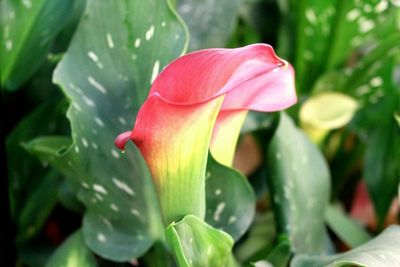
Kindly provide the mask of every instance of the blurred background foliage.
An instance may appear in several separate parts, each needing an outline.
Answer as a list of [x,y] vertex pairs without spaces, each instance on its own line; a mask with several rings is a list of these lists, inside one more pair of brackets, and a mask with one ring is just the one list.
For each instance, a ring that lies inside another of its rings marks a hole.
[[[250,266],[322,266],[344,262],[369,266],[385,266],[385,258],[400,263],[399,228],[387,226],[399,223],[400,169],[400,2],[396,0],[157,0],[143,2],[134,0],[122,2],[86,0],[1,0],[1,38],[0,57],[3,116],[2,130],[6,138],[6,147],[9,205],[17,254],[17,266],[126,266],[140,264],[146,266],[174,266],[173,260],[160,242],[162,231],[154,202],[156,196],[148,184],[148,172],[136,149],[128,156],[129,162],[113,163],[112,139],[120,132],[130,127],[128,123],[146,96],[154,73],[183,52],[213,47],[237,47],[259,42],[271,44],[279,56],[289,61],[295,68],[299,103],[283,114],[261,114],[251,111],[243,127],[234,166],[248,177],[256,195],[256,201],[251,198],[235,199],[233,206],[243,206],[241,216],[249,219],[227,230],[237,241],[232,251],[238,265]],[[104,196],[104,188],[111,184],[110,176],[118,169],[134,172],[118,182],[120,186],[127,184],[143,195],[140,202],[111,191],[111,199],[121,207],[129,206],[127,213],[140,214],[151,224],[112,212],[112,203],[98,204]],[[227,177],[241,188],[247,188],[236,172],[221,169],[210,159],[209,167],[216,176]],[[213,193],[219,181],[210,179],[207,190]],[[107,97],[95,95],[106,88],[113,92]],[[108,233],[109,242],[105,245],[98,231]],[[246,205],[256,205],[255,214],[246,212]],[[75,151],[88,146],[94,151],[81,154]],[[105,125],[109,128],[98,132],[92,130]],[[215,201],[211,197],[206,203],[212,207]],[[229,225],[227,219],[215,228]],[[87,118],[98,118],[92,126]],[[339,257],[334,253],[350,251]],[[102,66],[109,67],[108,72],[102,72]]]

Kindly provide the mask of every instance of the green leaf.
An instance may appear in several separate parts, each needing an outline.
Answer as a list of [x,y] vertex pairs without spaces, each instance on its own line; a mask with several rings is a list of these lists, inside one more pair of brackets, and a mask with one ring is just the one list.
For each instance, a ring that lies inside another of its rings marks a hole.
[[341,207],[334,205],[330,205],[326,211],[326,220],[328,225],[339,238],[352,248],[356,247],[365,243],[371,239],[371,235],[356,221],[348,217]]
[[286,236],[282,236],[276,247],[269,253],[266,259],[269,262],[275,267],[286,267],[288,264],[291,256],[291,252],[290,243]]
[[378,236],[367,243],[355,249],[348,252],[331,256],[315,256],[299,255],[295,257],[291,264],[291,267],[312,267],[329,266],[333,267],[346,266],[369,266],[377,267],[400,266],[400,226],[394,225],[388,228]]
[[256,261],[265,257],[273,247],[276,239],[276,227],[272,211],[265,213],[257,213],[255,217],[254,221],[250,228],[249,232],[245,239],[237,244],[235,248],[235,255],[239,261],[244,262],[252,262]]
[[254,193],[250,185],[245,177],[237,171],[218,163],[209,153],[207,165],[206,196],[206,222],[215,228],[220,229],[230,234],[234,240],[238,240],[246,231],[249,227],[253,219],[255,211],[255,203],[256,201]]
[[9,184],[9,195],[13,220],[16,224],[16,240],[19,248],[35,236],[41,231],[44,224],[58,201],[56,189],[60,183],[60,174],[49,168],[47,162],[40,163],[36,158],[29,154],[22,147],[23,143],[38,135],[60,132],[64,132],[67,123],[62,114],[66,109],[66,102],[60,103],[51,103],[43,104],[22,120],[7,138],[6,143]]
[[350,0],[339,0],[329,1],[307,0],[303,1],[289,0],[289,7],[286,13],[286,36],[295,44],[294,51],[294,63],[298,87],[301,91],[305,92],[310,91],[315,80],[323,73],[328,70],[332,70],[343,65],[345,62],[356,49],[367,44],[377,44],[387,36],[396,30],[396,19],[398,8],[389,1],[371,0],[362,1]]
[[[392,118],[400,104],[400,93],[398,89],[398,84],[394,84],[393,79],[393,69],[397,62],[393,55],[378,64],[383,64],[378,69],[374,68],[363,75],[359,72],[357,81],[358,85],[364,84],[357,88],[365,88],[371,91],[367,94],[362,96],[365,100],[365,107],[358,112],[349,127],[355,131],[366,144],[366,150],[364,156],[363,174],[378,217],[379,226],[382,226],[390,206],[396,194],[396,187],[400,180],[400,164],[400,141],[397,122]],[[375,81],[379,81],[378,86],[373,86]]]
[[57,35],[62,29],[68,20],[72,7],[73,0],[40,0],[36,1],[30,0],[17,1],[9,0],[5,0],[0,3],[1,17],[1,40],[0,53],[2,57],[0,62],[0,66],[2,71],[1,78],[1,86],[9,90],[16,90],[39,68]]
[[197,217],[192,215],[187,215],[180,222],[170,224],[165,231],[167,241],[180,267],[205,267],[209,266],[216,267],[224,267],[228,262],[233,244],[233,241],[231,237],[223,231],[213,228]]
[[52,169],[43,177],[39,183],[35,185],[32,191],[27,199],[18,219],[18,231],[17,242],[21,243],[30,239],[40,231],[41,231],[46,220],[58,202],[57,191],[53,189],[56,188],[60,183],[60,175]]
[[341,71],[326,74],[318,81],[314,90],[321,91],[321,88],[344,92],[358,100],[360,108],[348,126],[351,130],[355,132],[366,145],[363,173],[378,216],[379,225],[382,225],[392,201],[396,193],[396,186],[400,179],[398,162],[400,161],[399,148],[398,127],[392,118],[399,106],[400,95],[397,89],[398,85],[394,84],[394,72],[400,53],[399,47],[400,37],[399,31],[395,31],[389,35],[383,36],[381,41],[372,49],[368,51],[356,65]]
[[36,148],[31,150],[54,166],[79,186],[78,197],[86,207],[83,222],[83,235],[89,247],[97,253],[106,258],[117,261],[125,261],[139,257],[150,248],[154,241],[163,238],[163,230],[155,192],[147,166],[137,148],[132,145],[128,145],[124,155],[116,149],[113,142],[118,134],[131,128],[131,123],[148,92],[151,82],[161,69],[185,50],[187,35],[185,28],[172,9],[168,1],[104,1],[90,0],[70,46],[55,72],[54,81],[61,86],[64,92],[72,102],[67,114],[71,124],[73,143],[62,155],[57,154],[60,148],[44,149],[48,144],[42,140],[36,143],[36,147],[42,143],[40,152]]
[[90,250],[85,244],[81,231],[77,231],[66,240],[62,244],[54,253],[48,261],[45,267],[93,267],[97,266],[94,255],[92,254]]
[[189,48],[191,51],[213,47],[225,47],[236,25],[236,22],[240,1],[241,0],[178,0],[178,4],[177,8],[179,13],[189,28],[190,36],[190,41]]
[[79,185],[76,185],[71,182],[67,179],[66,179],[59,185],[58,190],[58,198],[60,202],[66,209],[79,213],[83,213],[84,209],[84,207],[82,203],[77,199],[77,193]]
[[278,127],[270,143],[267,154],[267,165],[270,173],[269,177],[269,181],[278,224],[278,229],[280,233],[287,233],[292,246],[292,250],[296,253],[319,253],[323,252],[325,248],[326,236],[324,221],[325,210],[328,204],[330,192],[330,174],[326,163],[321,153],[300,130],[298,130],[291,119],[284,113],[282,113]]
[[40,184],[49,171],[46,161],[42,164],[34,157],[30,155],[23,149],[22,144],[37,136],[45,134],[63,133],[68,123],[62,115],[66,109],[66,102],[60,103],[49,103],[43,104],[22,120],[20,122],[8,136],[6,140],[6,148],[8,169],[9,185],[9,192],[12,215],[15,219],[21,214],[21,210],[23,209],[27,199],[36,188],[36,184]]

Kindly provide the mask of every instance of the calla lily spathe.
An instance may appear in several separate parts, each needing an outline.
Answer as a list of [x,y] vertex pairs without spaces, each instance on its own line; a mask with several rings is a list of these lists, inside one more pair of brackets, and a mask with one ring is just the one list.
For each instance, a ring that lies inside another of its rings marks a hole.
[[150,169],[156,186],[164,221],[167,225],[173,221],[191,213],[203,219],[205,212],[205,173],[208,149],[218,161],[226,165],[231,164],[239,132],[248,110],[270,112],[284,109],[292,105],[297,101],[294,84],[294,71],[290,65],[276,56],[272,47],[265,44],[256,44],[236,49],[207,49],[187,54],[175,60],[162,71],[152,85],[147,99],[139,111],[133,131],[121,134],[115,141],[116,145],[122,149],[127,141],[132,140],[139,148]]

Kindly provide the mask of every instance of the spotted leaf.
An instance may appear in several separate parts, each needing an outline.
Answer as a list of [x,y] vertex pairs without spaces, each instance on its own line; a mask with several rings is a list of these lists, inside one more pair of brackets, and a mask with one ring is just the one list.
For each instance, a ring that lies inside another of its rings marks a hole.
[[58,33],[62,30],[64,25],[67,23],[72,10],[73,0],[22,0],[18,1],[12,0],[3,0],[0,5],[1,22],[0,49],[1,59],[0,63],[1,71],[1,87],[10,90],[16,90],[39,68]]
[[269,173],[269,181],[272,193],[274,207],[276,212],[277,224],[279,232],[288,234],[289,240],[292,246],[292,250],[297,253],[314,253],[323,252],[325,247],[325,231],[324,218],[325,210],[328,204],[330,191],[330,174],[326,163],[322,155],[316,146],[295,126],[293,122],[286,114],[282,113],[280,119],[278,127],[270,143],[267,154],[267,162]]
[[78,231],[73,234],[59,247],[48,261],[45,267],[93,267],[97,266],[96,261],[94,256],[84,242],[83,236],[81,231]]
[[73,144],[66,144],[62,147],[54,145],[50,137],[32,141],[31,151],[48,161],[72,180],[79,184],[78,198],[87,206],[83,221],[83,236],[91,249],[106,258],[118,261],[125,261],[142,255],[155,241],[163,236],[163,231],[156,196],[147,167],[136,147],[128,146],[124,155],[114,147],[114,137],[127,128],[147,95],[151,83],[161,69],[174,58],[180,55],[186,46],[186,31],[167,1],[102,1],[90,0],[68,50],[54,72],[54,80],[62,89],[71,102],[67,115],[71,124]]
[[206,197],[206,222],[212,226],[228,233],[236,240],[237,240],[243,235],[250,225],[253,219],[255,211],[255,198],[253,190],[245,177],[235,170],[220,164],[212,158],[210,153],[207,164]]
[[294,258],[291,264],[291,267],[312,267],[327,266],[331,267],[338,266],[363,266],[386,267],[394,267],[400,265],[400,226],[393,225],[388,228],[382,233],[367,243],[363,245],[345,253],[329,256],[312,256],[300,255]]
[[289,8],[283,10],[286,14],[287,37],[294,42],[294,66],[296,70],[298,87],[301,91],[306,92],[311,90],[312,86],[319,75],[328,70],[332,70],[343,65],[353,52],[366,44],[377,44],[386,36],[390,34],[395,27],[396,12],[398,12],[398,4],[396,1],[382,0],[372,0],[360,1],[356,0],[342,1],[337,0],[331,1],[305,0],[307,1],[290,1]]
[[233,241],[229,235],[222,231],[213,228],[197,217],[192,215],[186,215],[181,221],[171,223],[171,225],[166,228],[166,235],[167,241],[180,267],[225,267],[229,262]]
[[239,10],[240,0],[205,0],[179,0],[178,2],[177,9],[182,18],[188,26],[190,35],[189,49],[193,51],[205,48],[218,47],[223,47],[227,44],[228,40],[234,29]]

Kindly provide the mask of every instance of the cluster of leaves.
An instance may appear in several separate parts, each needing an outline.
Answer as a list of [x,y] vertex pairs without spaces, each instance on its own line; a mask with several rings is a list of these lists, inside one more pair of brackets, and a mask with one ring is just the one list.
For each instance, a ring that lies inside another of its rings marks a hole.
[[[126,266],[137,263],[150,266],[339,266],[346,264],[361,266],[395,266],[400,264],[400,228],[394,225],[385,230],[387,219],[398,220],[389,209],[398,205],[400,194],[400,132],[399,128],[400,86],[400,11],[398,1],[380,0],[336,0],[328,1],[306,0],[218,0],[99,1],[93,0],[2,0],[1,5],[1,85],[7,109],[13,116],[6,126],[11,129],[6,142],[11,213],[15,225],[19,264],[25,266]],[[114,148],[112,139],[128,128],[146,97],[154,76],[173,59],[188,51],[210,47],[235,47],[256,42],[268,42],[278,48],[278,54],[294,64],[300,103],[286,113],[264,115],[249,113],[239,148],[249,139],[255,142],[255,164],[251,170],[241,167],[244,163],[237,157],[236,166],[248,175],[251,186],[241,173],[218,164],[210,155],[207,168],[207,208],[206,223],[190,217],[165,229],[162,224],[156,194],[146,165],[137,148],[132,145],[122,154]],[[353,220],[357,210],[365,211],[372,202],[374,214],[360,214],[365,226]],[[211,254],[204,246],[211,243],[215,248]],[[363,184],[371,198],[363,197]],[[343,246],[354,249],[342,254]],[[191,246],[193,238],[201,241]],[[230,235],[221,235],[220,228]]]

